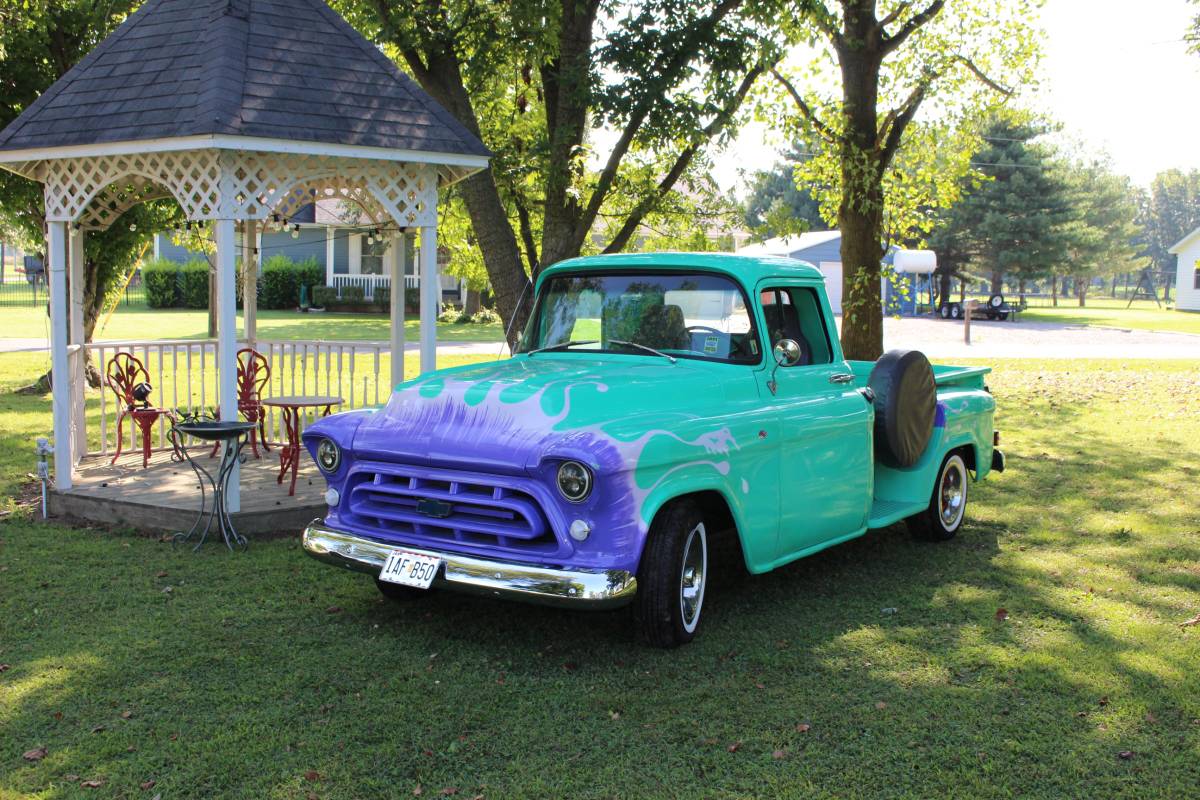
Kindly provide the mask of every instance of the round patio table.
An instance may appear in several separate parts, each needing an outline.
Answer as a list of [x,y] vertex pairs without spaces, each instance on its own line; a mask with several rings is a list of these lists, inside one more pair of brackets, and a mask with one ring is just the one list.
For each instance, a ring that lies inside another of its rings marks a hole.
[[280,471],[276,482],[281,484],[289,469],[291,473],[289,496],[294,495],[298,467],[302,445],[299,428],[299,422],[305,408],[324,409],[322,416],[329,416],[333,407],[343,403],[342,397],[314,395],[315,396],[280,396],[265,398],[261,401],[263,406],[277,407],[281,410],[287,442],[280,452]]

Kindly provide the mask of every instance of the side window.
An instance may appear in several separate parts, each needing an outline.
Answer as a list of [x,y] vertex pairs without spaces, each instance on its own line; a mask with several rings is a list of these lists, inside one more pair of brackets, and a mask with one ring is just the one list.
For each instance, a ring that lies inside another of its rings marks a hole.
[[799,343],[802,355],[798,366],[831,363],[832,351],[825,323],[815,291],[809,288],[781,287],[762,291],[760,296],[770,348],[783,339],[793,339]]

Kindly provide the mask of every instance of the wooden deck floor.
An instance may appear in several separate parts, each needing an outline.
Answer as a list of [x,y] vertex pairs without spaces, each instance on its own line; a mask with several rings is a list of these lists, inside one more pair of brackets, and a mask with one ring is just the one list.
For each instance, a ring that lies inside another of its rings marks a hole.
[[[149,466],[142,469],[141,453],[125,453],[113,466],[108,463],[111,457],[87,456],[79,465],[73,487],[66,492],[52,492],[51,513],[72,519],[128,526],[144,530],[173,532],[190,528],[200,508],[200,492],[195,474],[187,463],[171,461],[169,450],[153,453]],[[233,516],[235,528],[247,535],[296,535],[310,519],[323,515],[325,483],[307,453],[302,455],[295,496],[288,496],[288,478],[277,484],[279,465],[278,448],[274,448],[257,460],[251,453],[241,468],[241,511]],[[208,459],[209,448],[190,448],[190,454],[205,468],[215,474],[219,458]],[[205,484],[209,505],[212,499],[210,487]]]

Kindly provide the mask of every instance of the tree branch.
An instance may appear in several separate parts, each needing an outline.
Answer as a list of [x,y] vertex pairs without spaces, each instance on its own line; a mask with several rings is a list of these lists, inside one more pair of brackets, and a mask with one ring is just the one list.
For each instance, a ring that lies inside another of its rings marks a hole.
[[804,117],[816,128],[818,132],[831,142],[837,142],[840,138],[835,131],[819,119],[807,104],[791,82],[779,72],[773,66],[770,70],[772,76],[785,87]]
[[995,91],[1007,97],[1013,95],[1013,90],[1000,84],[989,77],[968,58],[960,55],[955,55],[952,59],[962,64],[979,80],[987,86]]
[[693,28],[666,62],[651,69],[649,74],[659,76],[655,90],[647,91],[638,106],[631,112],[629,120],[608,158],[598,178],[586,208],[577,223],[573,243],[581,245],[592,225],[600,208],[612,186],[621,162],[628,151],[638,131],[658,100],[661,87],[667,86],[690,60],[705,37],[716,27],[718,23],[741,4],[742,0],[723,0],[713,11]]
[[906,11],[911,7],[912,3],[907,0],[900,2],[895,9],[883,18],[878,21],[877,27],[881,30],[896,20]]
[[532,275],[536,276],[539,269],[537,246],[533,234],[529,210],[518,193],[514,191],[512,194],[518,217],[521,238],[525,249],[525,253]]
[[620,252],[624,248],[647,214],[654,210],[683,174],[703,145],[721,133],[728,124],[743,102],[755,82],[767,69],[766,65],[759,61],[744,77],[730,102],[700,131],[700,135],[678,155],[671,168],[659,183],[654,191],[641,200],[625,220],[621,228],[605,248],[604,253]]
[[930,86],[938,75],[931,73],[921,80],[901,105],[889,113],[887,117],[891,120],[890,128],[886,129],[886,135],[884,143],[879,151],[878,162],[881,173],[889,166],[901,143],[904,132],[914,117]]
[[912,17],[892,36],[883,35],[881,49],[884,54],[896,49],[913,33],[933,19],[941,10],[946,0],[933,0],[926,8]]

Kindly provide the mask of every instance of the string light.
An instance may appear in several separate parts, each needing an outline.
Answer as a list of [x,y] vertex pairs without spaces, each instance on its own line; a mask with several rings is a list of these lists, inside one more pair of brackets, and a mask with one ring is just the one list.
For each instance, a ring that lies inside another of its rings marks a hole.
[[295,224],[292,229],[291,234],[291,238],[295,239],[299,238],[300,230],[300,224]]

